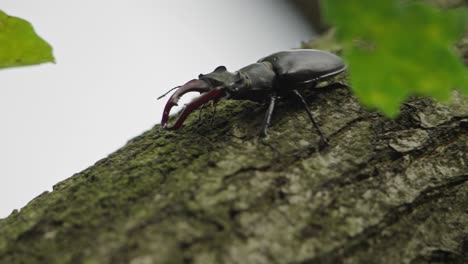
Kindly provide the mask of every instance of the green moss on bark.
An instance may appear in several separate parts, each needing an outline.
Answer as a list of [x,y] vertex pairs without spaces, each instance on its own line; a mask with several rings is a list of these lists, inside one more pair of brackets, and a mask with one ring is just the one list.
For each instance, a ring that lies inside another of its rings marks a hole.
[[89,168],[54,186],[53,192],[42,194],[19,211],[0,221],[0,263],[352,263],[467,263],[468,245],[468,103],[456,92],[451,104],[443,105],[424,98],[414,98],[403,105],[399,119],[390,120],[362,108],[346,87],[322,88],[307,98],[310,106],[331,146],[322,146],[318,135],[299,104],[290,101],[280,104],[273,118],[269,138],[265,141],[257,137],[266,107],[250,102],[222,102],[212,125],[209,121],[211,114],[205,113],[199,123],[196,115],[189,118],[185,127],[179,131],[159,131],[159,125],[130,141],[127,145]]

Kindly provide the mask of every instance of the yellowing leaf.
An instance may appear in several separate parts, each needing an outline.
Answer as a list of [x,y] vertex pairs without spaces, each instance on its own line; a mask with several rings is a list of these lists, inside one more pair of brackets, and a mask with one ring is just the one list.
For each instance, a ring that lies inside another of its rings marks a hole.
[[48,62],[54,62],[54,58],[52,52],[52,47],[45,41],[36,34],[30,23],[22,19],[10,16],[1,11],[0,12],[0,68],[30,65]]

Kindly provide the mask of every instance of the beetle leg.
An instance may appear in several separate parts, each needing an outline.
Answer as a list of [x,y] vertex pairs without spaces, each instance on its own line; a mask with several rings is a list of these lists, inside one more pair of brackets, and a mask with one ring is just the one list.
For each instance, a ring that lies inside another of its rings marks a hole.
[[324,88],[337,88],[344,87],[350,89],[351,87],[350,85],[343,81],[338,81],[334,82],[323,87]]
[[216,116],[217,103],[214,103],[213,108],[214,108],[210,119],[211,119],[210,121],[210,125],[213,126],[214,120],[215,114]]
[[277,98],[277,96],[276,95],[272,95],[270,98],[270,103],[264,118],[261,131],[261,136],[263,137],[267,137],[268,135],[268,131],[267,133],[268,128],[270,125],[271,120],[274,110]]
[[202,115],[202,112],[204,108],[200,108],[199,111],[198,122],[200,122],[202,118],[201,119]]
[[329,145],[328,141],[322,132],[320,128],[317,123],[308,107],[306,102],[304,98],[299,92],[298,90],[293,90],[293,92],[301,101],[303,105],[305,110],[307,113],[309,118],[318,132],[320,136],[322,141],[327,145]]
[[350,85],[343,81],[339,81],[335,83],[337,84],[347,88],[351,88],[351,86]]

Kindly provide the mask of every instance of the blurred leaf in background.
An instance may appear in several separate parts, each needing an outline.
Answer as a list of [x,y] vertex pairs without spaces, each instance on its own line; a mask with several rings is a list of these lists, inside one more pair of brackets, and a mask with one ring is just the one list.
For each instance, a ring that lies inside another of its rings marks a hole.
[[342,55],[349,64],[349,69],[351,84],[355,93],[365,105],[380,110],[389,117],[395,117],[398,113],[400,104],[410,95],[427,95],[440,100],[447,100],[450,96],[452,90],[457,88],[468,94],[468,71],[454,48],[455,44],[461,37],[468,17],[468,13],[466,9],[441,10],[417,1],[371,0],[345,1],[337,0],[327,0],[322,2],[325,20],[336,27],[336,36],[344,47]]
[[37,64],[48,62],[54,62],[54,58],[52,52],[52,48],[49,44],[36,34],[30,23],[22,19],[10,16],[0,10],[0,69],[10,67],[23,66]]

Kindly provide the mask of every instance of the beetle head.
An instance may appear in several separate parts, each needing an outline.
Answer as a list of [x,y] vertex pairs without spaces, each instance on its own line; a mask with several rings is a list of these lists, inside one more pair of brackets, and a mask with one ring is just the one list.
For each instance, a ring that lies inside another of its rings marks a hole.
[[[202,107],[212,101],[216,103],[223,98],[228,98],[233,90],[242,82],[242,78],[238,72],[234,73],[227,71],[226,67],[222,66],[218,66],[213,72],[206,74],[200,74],[198,79],[194,79],[181,86],[175,87],[177,89],[170,97],[165,106],[161,123],[161,127],[164,129],[177,129],[181,127],[183,123],[190,113],[199,108]],[[188,104],[186,106],[173,126],[168,126],[169,115],[172,108],[177,105],[180,98],[185,94],[190,92],[199,92],[201,95]]]
[[243,75],[239,71],[233,72],[228,71],[225,66],[219,66],[213,72],[204,75],[202,74],[198,75],[199,79],[211,84],[214,87],[218,87],[223,90],[225,94],[226,94],[224,98],[229,99],[245,99],[242,95],[248,91],[250,87],[249,83]]
[[225,89],[231,87],[237,83],[241,80],[241,75],[237,72],[229,72],[226,68],[225,66],[218,66],[213,72],[203,75],[205,74],[201,74],[197,77],[201,80],[203,80],[209,83],[214,87],[223,87],[223,89]]

